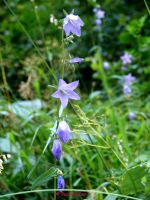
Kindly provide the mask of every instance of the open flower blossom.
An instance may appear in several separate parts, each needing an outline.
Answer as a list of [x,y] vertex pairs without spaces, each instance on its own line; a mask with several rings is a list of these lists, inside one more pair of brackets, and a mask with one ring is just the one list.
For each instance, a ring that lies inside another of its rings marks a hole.
[[66,16],[63,23],[63,28],[66,34],[66,36],[70,35],[71,33],[79,37],[80,35],[81,37],[81,28],[84,24],[80,17],[78,15],[70,14]]
[[106,70],[110,69],[108,68],[110,67],[108,62],[106,61],[104,61],[103,64],[103,68]]
[[82,58],[76,57],[71,59],[70,58],[69,63],[73,64],[78,63],[80,63],[84,61],[84,59]]
[[128,117],[131,121],[132,120],[135,118],[135,113],[133,112],[129,112]]
[[123,56],[120,57],[122,61],[123,65],[130,64],[132,61],[132,55],[131,55],[126,52],[125,52]]
[[64,179],[60,174],[57,178],[57,189],[64,189],[65,187],[65,183]]
[[61,102],[61,105],[64,109],[68,104],[69,99],[78,100],[80,100],[80,96],[72,90],[76,89],[79,83],[79,81],[75,81],[67,84],[64,80],[60,79],[59,82],[58,88],[56,92],[54,92],[51,96],[55,98],[59,98]]
[[62,153],[62,146],[59,140],[60,139],[56,139],[53,141],[53,145],[51,151],[56,160],[59,161]]
[[71,131],[69,126],[65,121],[61,121],[58,126],[57,132],[57,136],[58,135],[60,140],[64,143],[67,143],[70,138],[71,135]]

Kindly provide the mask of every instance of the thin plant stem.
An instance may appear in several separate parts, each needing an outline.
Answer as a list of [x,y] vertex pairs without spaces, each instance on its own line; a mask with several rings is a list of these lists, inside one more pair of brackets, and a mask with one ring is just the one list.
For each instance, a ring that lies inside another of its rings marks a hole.
[[150,16],[150,9],[148,5],[146,0],[144,0],[145,5]]
[[[107,195],[111,195],[115,197],[119,197],[135,200],[143,200],[140,198],[138,198],[130,196],[118,194],[115,193],[103,192],[99,190],[93,190],[95,189],[90,190],[74,189],[63,189],[63,192],[76,192],[91,193],[102,194]],[[60,190],[58,189],[44,189],[42,190],[33,190],[20,192],[7,194],[3,195],[0,195],[0,198],[3,199],[6,197],[10,197],[18,195],[28,194],[35,193],[50,192],[55,192],[53,191],[60,192]]]
[[64,57],[65,57],[64,52],[65,51],[64,48],[64,31],[62,29],[62,36],[61,34],[62,39],[61,37],[62,44],[62,48],[63,56],[63,60],[62,58],[63,63],[61,64],[63,64],[62,69],[62,80],[64,77],[64,70],[65,66]]
[[7,90],[9,87],[7,81],[5,70],[4,66],[2,62],[2,55],[0,51],[0,63],[1,67],[2,77],[4,85],[5,93],[7,97],[8,101],[10,101],[10,97],[8,91]]

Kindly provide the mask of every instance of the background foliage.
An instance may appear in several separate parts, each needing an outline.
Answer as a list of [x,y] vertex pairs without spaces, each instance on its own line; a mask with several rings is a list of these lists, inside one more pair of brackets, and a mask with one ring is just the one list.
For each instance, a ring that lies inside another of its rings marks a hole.
[[[150,199],[150,175],[149,171],[150,159],[150,147],[149,143],[150,135],[150,64],[150,19],[144,1],[126,0],[117,0],[113,1],[107,0],[100,2],[101,9],[106,12],[100,29],[96,26],[93,8],[99,5],[99,1],[89,0],[84,1],[74,0],[52,0],[40,1],[9,0],[0,2],[0,65],[1,69],[0,82],[0,151],[4,153],[11,153],[12,157],[5,165],[4,171],[0,179],[0,193],[4,194],[37,189],[54,189],[55,167],[60,168],[64,174],[67,189],[82,189],[86,190],[95,189],[106,193],[105,195],[99,194],[86,195],[90,199],[127,199],[129,198],[110,195],[108,193],[127,195],[141,199]],[[65,78],[68,82],[76,79],[80,79],[80,93],[82,100],[77,105],[71,104],[65,112],[65,117],[69,122],[73,131],[73,137],[69,145],[64,145],[63,157],[60,163],[55,164],[51,151],[52,142],[44,153],[42,153],[56,118],[57,108],[57,102],[50,97],[54,90],[47,85],[56,83],[48,67],[49,66],[54,70],[55,76],[59,79],[64,56],[67,60],[70,56],[75,57],[79,56],[85,58],[85,62],[77,66],[65,65]],[[53,14],[58,21],[64,18],[63,9],[70,13],[73,9],[83,20],[85,24],[82,30],[82,37],[73,39],[74,43],[66,45],[66,49],[60,48],[60,43],[62,36],[60,25],[56,26],[50,23],[50,15]],[[125,98],[122,94],[123,75],[131,73],[137,78],[133,86],[133,93],[129,98]],[[19,196],[7,197],[2,199],[53,199],[53,193],[40,193],[26,194]],[[127,71],[121,71],[121,62],[120,57],[126,51],[133,55],[133,61]],[[132,122],[127,118],[130,111],[135,112],[136,117]],[[106,71],[103,68],[103,61],[109,61],[110,69]]]

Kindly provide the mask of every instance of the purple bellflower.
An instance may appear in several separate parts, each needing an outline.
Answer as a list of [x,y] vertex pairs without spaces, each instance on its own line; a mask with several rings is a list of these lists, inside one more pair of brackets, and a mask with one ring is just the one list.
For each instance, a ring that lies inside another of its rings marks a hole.
[[126,85],[130,85],[135,81],[135,77],[133,76],[132,75],[131,73],[129,74],[125,76],[124,75],[124,80]]
[[124,65],[129,64],[132,62],[132,55],[131,55],[126,52],[125,52],[123,56],[120,57],[122,61],[122,62]]
[[98,9],[95,13],[97,18],[100,19],[104,18],[105,14],[105,11]]
[[70,135],[71,131],[68,124],[64,121],[61,121],[58,126],[57,132],[57,136],[58,135],[60,140],[64,143],[67,143],[70,138]]
[[134,120],[135,116],[135,113],[133,112],[129,112],[128,117],[130,120]]
[[130,86],[125,84],[123,87],[123,94],[126,95],[130,94],[132,91]]
[[62,153],[62,146],[59,140],[60,139],[55,139],[53,143],[53,145],[51,151],[56,160],[59,161]]
[[57,178],[57,189],[64,189],[65,187],[65,183],[64,179],[60,174]]
[[66,16],[63,23],[63,28],[66,34],[66,36],[70,35],[71,33],[79,37],[81,36],[81,28],[84,24],[80,17],[78,15],[70,14]]
[[108,62],[106,61],[104,61],[103,66],[104,69],[106,70],[110,69],[108,68],[110,67]]
[[73,64],[78,63],[80,63],[84,61],[84,59],[83,58],[75,57],[77,58],[73,58],[69,60],[69,63]]
[[65,108],[68,104],[69,99],[78,100],[80,100],[80,96],[72,90],[76,89],[79,83],[79,81],[75,81],[67,84],[64,80],[60,79],[59,82],[58,88],[56,92],[54,92],[51,96],[55,98],[59,98],[61,102],[62,107]]
[[135,77],[132,76],[132,74],[127,74],[129,75],[124,76],[124,83],[123,90],[123,94],[126,95],[130,94],[132,91],[131,86],[134,81],[135,81]]
[[100,19],[96,19],[95,23],[96,21],[96,25],[101,25],[102,24],[102,20]]

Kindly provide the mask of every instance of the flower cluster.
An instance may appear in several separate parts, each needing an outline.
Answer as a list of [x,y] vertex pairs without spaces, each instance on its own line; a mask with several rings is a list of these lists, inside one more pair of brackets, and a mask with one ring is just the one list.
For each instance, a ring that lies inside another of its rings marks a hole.
[[[60,79],[57,91],[52,94],[52,97],[60,99],[61,105],[61,109],[63,109],[68,106],[69,99],[78,100],[80,99],[79,95],[72,90],[76,89],[79,83],[79,81],[75,81],[68,84],[64,81],[65,80]],[[62,153],[62,146],[61,142],[65,144],[69,141],[71,135],[71,131],[69,126],[66,121],[62,120],[61,120],[58,125],[56,133],[56,139],[54,139],[51,151],[55,159],[58,161],[60,160]],[[58,189],[64,189],[65,185],[64,180],[62,176],[58,176]]]
[[5,162],[12,157],[10,156],[12,155],[8,154],[3,155],[5,154],[0,154],[0,173],[1,175],[4,168],[3,165],[4,161]]
[[[65,80],[60,79],[57,91],[52,94],[52,97],[60,99],[61,105],[61,107],[59,108],[63,109],[68,106],[69,99],[78,100],[80,99],[79,95],[72,90],[76,89],[79,83],[79,81],[75,81],[68,84],[64,81]],[[60,120],[56,132],[56,138],[54,139],[51,151],[55,159],[58,161],[60,160],[62,153],[62,146],[61,142],[65,144],[69,141],[71,135],[71,131],[69,126],[66,121],[62,120]],[[60,189],[64,189],[65,185],[65,184],[64,180],[62,176],[58,176],[58,178],[57,183],[58,181],[57,188]]]
[[[61,117],[64,108],[66,108],[69,102],[69,100],[80,100],[80,96],[75,92],[74,91],[78,86],[79,85],[79,81],[74,81],[70,83],[66,83],[63,79],[59,79],[58,87],[56,91],[51,95],[54,98],[60,99],[61,107],[60,105],[59,116],[59,122],[56,127],[55,131],[55,139],[54,139],[51,151],[56,161],[59,161],[61,157],[62,153],[62,143],[66,144],[70,139],[71,135],[71,131],[69,126],[66,121],[62,120]],[[68,36],[71,34],[73,34],[77,36],[81,36],[81,28],[84,24],[80,17],[78,15],[70,14],[65,17],[65,18],[63,22],[63,28],[65,32],[66,36]],[[65,187],[65,182],[62,176],[62,174],[58,174],[57,177],[57,189],[64,189]],[[69,60],[69,63],[73,64],[83,62],[83,58],[76,57]]]
[[126,95],[130,94],[132,91],[131,86],[134,81],[135,81],[135,77],[132,76],[132,74],[127,74],[129,75],[124,76],[124,81],[123,90],[123,94]]
[[103,19],[105,15],[105,11],[102,10],[98,8],[94,8],[93,10],[95,14],[96,18],[96,25],[99,25],[97,26],[101,25],[102,21],[102,19]]
[[[66,16],[63,22],[63,28],[65,32],[66,36],[69,36],[71,33],[79,37],[81,36],[81,28],[84,24],[82,20],[78,15],[70,14]],[[82,58],[76,57],[71,59],[70,58],[69,63],[74,64],[83,62],[84,59]]]

